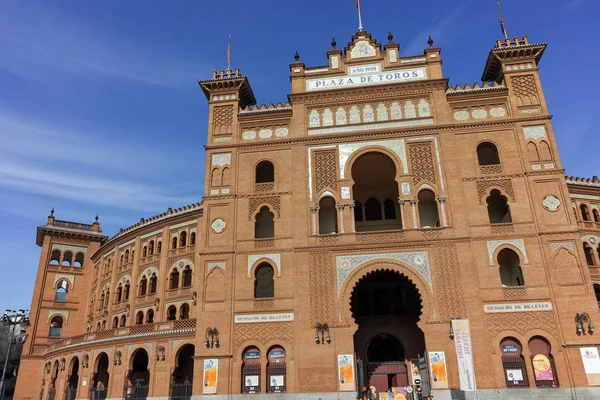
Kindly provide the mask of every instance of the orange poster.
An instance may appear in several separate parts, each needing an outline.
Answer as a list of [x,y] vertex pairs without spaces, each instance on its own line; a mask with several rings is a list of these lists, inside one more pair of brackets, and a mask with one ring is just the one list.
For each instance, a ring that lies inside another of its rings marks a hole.
[[203,387],[203,394],[215,394],[217,390],[218,361],[218,359],[205,359],[204,362]]
[[339,375],[340,391],[349,391],[356,390],[354,372],[354,368],[353,355],[338,355],[338,365]]
[[444,352],[429,352],[429,358],[431,378],[431,388],[436,389],[443,389],[448,388],[447,370]]

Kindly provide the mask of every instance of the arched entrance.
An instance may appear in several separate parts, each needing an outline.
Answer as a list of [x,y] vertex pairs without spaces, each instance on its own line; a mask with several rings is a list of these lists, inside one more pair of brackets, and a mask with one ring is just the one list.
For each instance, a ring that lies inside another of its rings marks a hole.
[[425,354],[424,334],[417,324],[420,318],[422,306],[419,292],[413,283],[405,276],[398,272],[387,270],[378,270],[363,277],[354,288],[351,297],[351,311],[358,328],[354,336],[354,344],[358,362],[359,381],[366,385],[375,387],[377,393],[386,392],[391,388],[397,388],[412,385],[410,368],[412,361]]
[[191,344],[186,344],[179,350],[176,359],[176,367],[173,372],[172,381],[171,395],[170,399],[175,400],[188,400],[191,398],[193,381],[194,365],[193,357],[195,352],[195,346]]
[[91,391],[91,399],[96,400],[101,400],[106,399],[107,395],[109,380],[109,375],[108,371],[109,363],[109,359],[107,354],[103,352],[97,357],[95,364],[95,372],[93,376]]
[[71,361],[69,368],[69,374],[67,384],[65,391],[65,400],[75,400],[76,398],[77,391],[79,380],[79,362],[78,357],[74,357]]
[[148,369],[149,357],[147,351],[141,348],[135,351],[132,358],[129,372],[127,376],[129,381],[125,393],[125,398],[129,399],[144,400],[147,398],[150,378],[150,373]]

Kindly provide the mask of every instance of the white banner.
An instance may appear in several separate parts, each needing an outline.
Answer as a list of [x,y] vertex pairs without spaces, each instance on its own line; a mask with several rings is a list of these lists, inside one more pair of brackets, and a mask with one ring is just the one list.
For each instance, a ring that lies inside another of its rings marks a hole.
[[465,319],[454,319],[452,322],[452,327],[454,335],[455,348],[457,353],[458,367],[460,382],[460,388],[464,391],[476,391],[476,384],[472,351],[469,320]]
[[600,385],[600,360],[599,353],[597,347],[585,347],[580,349],[580,351],[583,363],[584,369],[586,373],[589,386],[590,385]]
[[[327,77],[311,79],[306,79],[306,92],[312,91],[338,89],[353,87],[376,85],[427,79],[427,72],[425,67],[419,68],[407,69],[369,73],[361,75],[353,75],[352,72],[359,74],[361,70],[351,70],[350,74],[342,76]],[[364,71],[376,70],[376,67],[372,66]]]

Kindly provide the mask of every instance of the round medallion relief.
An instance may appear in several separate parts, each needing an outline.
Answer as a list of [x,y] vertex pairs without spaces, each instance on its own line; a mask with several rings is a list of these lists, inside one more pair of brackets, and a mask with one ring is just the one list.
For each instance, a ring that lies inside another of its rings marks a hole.
[[223,219],[219,218],[217,218],[212,222],[211,227],[214,232],[218,234],[222,233],[226,228],[226,223]]
[[590,243],[593,243],[591,244],[595,245],[597,241],[595,241],[597,240],[593,237],[589,239]]
[[553,195],[549,195],[544,198],[544,199],[542,203],[545,209],[549,211],[554,212],[558,210],[561,204],[560,200],[555,196]]

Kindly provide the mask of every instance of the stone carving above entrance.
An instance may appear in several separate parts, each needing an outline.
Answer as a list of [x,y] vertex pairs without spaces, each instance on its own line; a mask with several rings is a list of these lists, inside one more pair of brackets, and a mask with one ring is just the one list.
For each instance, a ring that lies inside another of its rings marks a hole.
[[381,259],[390,259],[400,261],[410,266],[425,279],[431,289],[432,283],[430,269],[428,251],[420,251],[418,252],[404,252],[394,253],[372,254],[361,255],[339,256],[336,257],[337,285],[338,296],[347,277],[362,264],[366,262]]

